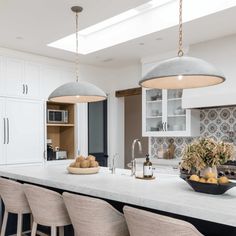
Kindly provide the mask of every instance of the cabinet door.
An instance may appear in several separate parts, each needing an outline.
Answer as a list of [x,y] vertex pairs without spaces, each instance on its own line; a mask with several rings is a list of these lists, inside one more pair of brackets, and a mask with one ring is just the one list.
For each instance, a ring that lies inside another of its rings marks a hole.
[[58,67],[48,66],[43,66],[42,71],[41,77],[43,90],[43,97],[46,101],[47,100],[50,94],[58,87],[66,83],[70,82],[75,81],[74,78],[73,73],[65,73],[67,72],[62,69],[60,70]]
[[167,90],[167,114],[166,119],[167,123],[166,126],[166,130],[172,132],[185,132],[186,130],[186,110],[184,109],[182,109],[182,90]]
[[43,112],[43,102],[25,100],[7,99],[6,104],[6,115],[7,119],[8,131],[7,145],[6,152],[7,164],[28,163],[43,162],[44,140],[43,136],[44,131]]
[[23,85],[23,77],[24,67],[24,63],[23,61],[12,58],[6,58],[5,78],[5,84],[6,94],[9,96],[18,96],[23,95],[25,91]]
[[160,133],[164,132],[163,128],[163,107],[164,103],[163,90],[157,89],[144,89],[143,92],[143,105],[142,103],[143,109],[143,134],[148,136],[148,135],[153,133],[156,132]]
[[29,98],[36,98],[34,99],[40,98],[40,65],[34,63],[26,62],[25,64],[24,83],[26,87],[25,90],[25,96]]
[[4,57],[0,56],[0,95],[4,95],[5,91],[4,86],[5,88],[5,83],[4,72],[3,68],[4,70],[3,62],[3,58]]
[[0,98],[0,164],[4,164],[5,162],[5,154],[6,138],[6,129],[5,124],[6,126],[5,113],[5,99]]

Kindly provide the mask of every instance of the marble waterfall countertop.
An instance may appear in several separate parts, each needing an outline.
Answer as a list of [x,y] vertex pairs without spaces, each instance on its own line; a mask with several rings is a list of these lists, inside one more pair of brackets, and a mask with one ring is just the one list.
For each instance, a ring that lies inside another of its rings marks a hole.
[[164,171],[156,170],[155,174],[156,180],[140,180],[130,176],[130,170],[116,169],[116,174],[112,175],[107,168],[102,168],[98,174],[92,175],[76,175],[68,174],[65,163],[56,165],[36,165],[8,167],[4,166],[0,167],[0,176],[6,177],[27,182],[74,192],[89,195],[135,205],[158,210],[164,211],[195,218],[228,225],[236,227],[236,188],[231,189],[225,195],[212,195],[197,193],[192,190],[185,181],[179,178],[177,174],[165,174]]

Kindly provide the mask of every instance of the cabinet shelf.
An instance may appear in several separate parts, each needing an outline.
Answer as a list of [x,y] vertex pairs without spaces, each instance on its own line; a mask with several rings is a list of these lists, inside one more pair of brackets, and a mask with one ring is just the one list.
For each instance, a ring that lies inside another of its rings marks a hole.
[[162,118],[162,116],[148,116],[145,118],[149,119]]
[[74,127],[74,124],[59,124],[49,123],[51,124],[47,124],[47,126],[58,127]]
[[168,98],[168,101],[181,101],[182,98]]
[[168,117],[185,117],[187,115],[185,114],[182,114],[178,115],[168,115]]
[[146,102],[151,104],[152,103],[161,103],[163,101],[161,100],[155,100],[151,101],[146,101]]

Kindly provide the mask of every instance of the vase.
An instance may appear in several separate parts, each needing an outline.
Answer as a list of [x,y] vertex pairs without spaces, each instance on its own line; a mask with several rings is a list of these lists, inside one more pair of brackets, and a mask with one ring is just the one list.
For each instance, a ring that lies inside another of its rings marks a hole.
[[202,170],[200,172],[200,176],[203,177],[208,173],[209,173],[209,172],[214,174],[217,179],[218,173],[216,166],[211,166],[213,167],[208,166],[206,167]]

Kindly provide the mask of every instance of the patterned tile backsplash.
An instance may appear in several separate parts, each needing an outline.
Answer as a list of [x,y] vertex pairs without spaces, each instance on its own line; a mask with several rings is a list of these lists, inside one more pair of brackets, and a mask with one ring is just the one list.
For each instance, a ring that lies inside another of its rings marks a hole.
[[[236,105],[231,107],[213,108],[205,109],[201,109],[200,114],[200,136],[213,138],[216,140],[220,140],[232,142],[236,143]],[[188,144],[192,142],[196,137],[150,137],[150,143],[151,155],[153,158],[157,158],[157,153],[161,146],[163,145],[167,147],[170,139],[174,139],[174,145],[176,146],[175,153],[175,157],[179,159],[181,158],[181,154],[184,147]]]

